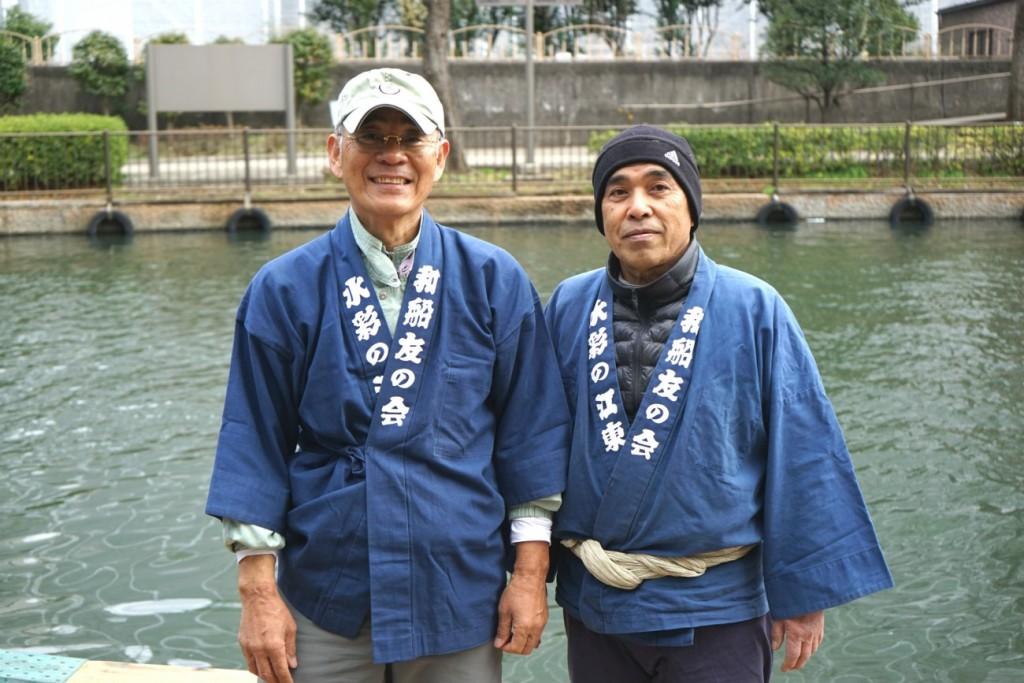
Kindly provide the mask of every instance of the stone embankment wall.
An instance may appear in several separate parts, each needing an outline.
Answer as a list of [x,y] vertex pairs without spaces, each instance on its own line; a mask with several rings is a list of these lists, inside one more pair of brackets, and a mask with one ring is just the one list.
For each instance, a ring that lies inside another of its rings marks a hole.
[[[622,124],[631,120],[661,123],[686,121],[692,123],[819,122],[818,107],[801,99],[715,108],[714,102],[793,97],[793,93],[767,80],[758,62],[639,61],[604,61],[542,62],[536,64],[537,126]],[[1008,82],[1002,77],[900,91],[851,95],[843,99],[832,120],[836,122],[878,122],[933,119],[1005,112]],[[525,79],[523,62],[499,61],[490,62],[458,61],[450,64],[464,126],[494,126],[525,125]],[[65,67],[31,67],[29,88],[21,104],[21,112],[101,111],[99,101],[81,93]],[[885,75],[883,83],[889,85],[978,76],[1009,71],[1008,61],[976,60],[887,60],[874,63]],[[141,89],[137,87],[119,105],[118,113],[126,118],[131,129],[145,129],[145,116],[140,105]],[[349,77],[362,70],[384,64],[356,61],[334,66],[334,94]],[[283,125],[283,114],[242,114],[235,117],[235,124],[258,127]],[[329,127],[327,104],[303,109],[300,120],[306,127]],[[175,128],[194,124],[225,125],[225,114],[176,116]],[[635,110],[631,118],[627,105],[706,103],[705,109]],[[419,72],[421,63],[413,60],[386,64]]]
[[[593,226],[593,197],[580,195],[482,198],[435,198],[428,200],[427,207],[437,220],[448,225],[479,227],[497,225],[576,223]],[[104,210],[103,200],[64,199],[60,200],[26,200],[5,202],[0,215],[0,236],[52,234],[85,234],[89,220]],[[241,204],[197,201],[128,204],[115,207],[130,218],[136,232],[203,230],[223,231],[231,215]],[[857,193],[787,193],[780,198],[794,208],[802,221],[888,220],[891,209],[904,196],[900,191]],[[983,192],[975,193],[927,192],[916,195],[932,208],[936,219],[1015,219],[1024,221],[1024,192]],[[335,200],[264,203],[256,204],[269,218],[273,228],[327,228],[333,225],[347,208],[347,202],[339,198]],[[725,221],[753,222],[759,210],[770,201],[766,195],[754,193],[705,194],[702,225]]]

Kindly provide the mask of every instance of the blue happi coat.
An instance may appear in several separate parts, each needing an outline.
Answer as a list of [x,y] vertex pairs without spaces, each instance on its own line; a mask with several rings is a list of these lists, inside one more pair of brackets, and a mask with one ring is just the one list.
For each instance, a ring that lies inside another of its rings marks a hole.
[[844,439],[803,334],[787,305],[772,287],[749,275],[714,263],[701,251],[693,284],[631,426],[619,398],[612,334],[612,296],[605,268],[565,280],[554,292],[546,312],[574,419],[569,480],[556,526],[556,537],[598,540],[606,550],[679,557],[753,543],[756,548],[741,559],[711,568],[696,578],[664,577],[645,581],[632,592],[610,587],[593,578],[574,555],[563,551],[558,565],[558,603],[597,633],[648,635],[653,643],[660,634],[676,633],[667,644],[684,644],[693,627],[742,621],[768,612],[781,619],[824,609],[893,585],[852,468]]
[[505,508],[563,491],[566,476],[569,420],[554,353],[537,296],[521,267],[504,250],[437,224],[424,211],[418,245],[394,339],[388,330],[346,216],[332,231],[268,263],[255,275],[239,306],[224,414],[207,506],[208,514],[258,525],[285,535],[286,543],[279,564],[279,588],[296,609],[327,630],[353,638],[369,615],[375,661],[390,662],[472,648],[494,638],[498,602],[509,564]]

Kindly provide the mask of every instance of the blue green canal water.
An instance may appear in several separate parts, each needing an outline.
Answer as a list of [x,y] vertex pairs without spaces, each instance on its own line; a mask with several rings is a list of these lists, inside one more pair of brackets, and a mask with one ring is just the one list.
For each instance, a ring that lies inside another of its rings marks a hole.
[[[235,636],[239,613],[233,558],[221,547],[219,525],[202,513],[223,396],[235,306],[250,276],[266,260],[315,236],[312,232],[276,232],[266,241],[231,242],[219,233],[140,235],[126,245],[94,245],[78,237],[0,239],[0,647],[88,658],[241,667]],[[783,293],[801,320],[847,435],[859,476],[898,587],[829,612],[825,644],[804,672],[778,676],[785,681],[871,682],[942,681],[993,683],[1024,681],[1024,229],[1014,223],[941,223],[925,233],[894,232],[882,223],[826,223],[774,234],[750,225],[705,225],[698,234],[712,258],[766,278]],[[605,246],[593,227],[563,226],[472,230],[479,236],[505,246],[525,265],[545,299],[562,277],[603,264]],[[561,613],[554,608],[540,651],[528,658],[505,657],[505,680],[511,683],[566,681]]]

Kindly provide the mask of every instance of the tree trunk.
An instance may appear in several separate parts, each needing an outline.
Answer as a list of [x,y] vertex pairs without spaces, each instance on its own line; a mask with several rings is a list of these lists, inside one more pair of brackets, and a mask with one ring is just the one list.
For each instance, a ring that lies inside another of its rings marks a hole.
[[452,129],[457,129],[462,122],[456,103],[448,66],[448,52],[451,5],[451,0],[426,0],[427,12],[425,31],[425,45],[423,61],[424,76],[435,88],[445,110],[447,120],[446,125],[447,136],[451,144],[451,152],[447,162],[447,170],[455,172],[465,171],[467,167],[464,154],[456,135],[452,135]]
[[1013,35],[1013,49],[1008,92],[1007,120],[1024,121],[1024,0],[1017,0],[1016,7],[1016,16]]

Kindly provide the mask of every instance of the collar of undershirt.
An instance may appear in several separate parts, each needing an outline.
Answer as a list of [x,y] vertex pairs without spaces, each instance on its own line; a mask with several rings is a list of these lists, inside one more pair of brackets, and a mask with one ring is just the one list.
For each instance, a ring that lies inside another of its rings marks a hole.
[[404,278],[400,278],[398,267],[402,261],[416,250],[420,237],[420,232],[408,243],[397,246],[393,251],[388,251],[384,246],[383,242],[373,235],[363,226],[355,212],[349,209],[349,218],[354,239],[362,254],[368,273],[375,284],[393,287],[398,287]]
[[609,254],[607,269],[608,278],[615,297],[626,302],[635,302],[650,306],[658,306],[683,299],[688,293],[697,267],[699,250],[696,238],[693,238],[681,257],[670,269],[651,282],[641,285],[631,284],[622,279],[620,262],[614,253]]

